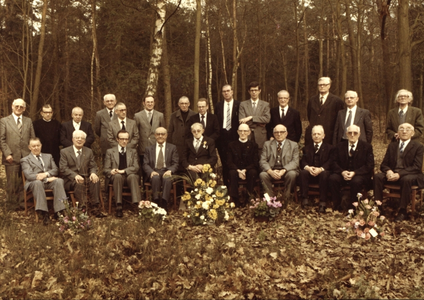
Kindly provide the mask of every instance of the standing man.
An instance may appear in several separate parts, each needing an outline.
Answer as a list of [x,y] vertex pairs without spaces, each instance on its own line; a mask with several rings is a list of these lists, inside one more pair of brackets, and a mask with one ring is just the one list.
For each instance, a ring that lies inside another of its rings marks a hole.
[[117,147],[120,141],[116,138],[119,131],[124,130],[129,134],[129,143],[128,140],[125,147],[138,150],[137,149],[139,138],[139,134],[137,125],[135,121],[126,117],[127,113],[127,109],[125,104],[120,102],[121,103],[116,104],[114,111],[118,118],[114,118],[109,124],[109,127],[107,132],[108,136],[109,146],[110,148]]
[[31,119],[22,115],[26,108],[26,102],[22,99],[15,99],[12,104],[12,114],[4,118],[0,119],[0,146],[2,153],[2,164],[5,165],[7,183],[6,188],[9,198],[12,194],[19,195],[18,201],[21,202],[23,198],[23,193],[22,184],[20,159],[26,156],[30,153],[28,146],[30,138],[35,138],[35,135]]
[[61,142],[64,148],[68,147],[73,145],[73,132],[77,130],[83,130],[86,134],[86,140],[85,147],[90,148],[95,139],[91,124],[88,122],[82,120],[84,113],[82,108],[78,107],[74,107],[72,111],[72,120],[69,121],[62,124],[60,136]]
[[133,210],[138,213],[138,203],[141,198],[139,183],[140,185],[140,180],[138,175],[139,167],[137,149],[128,147],[130,136],[126,130],[119,130],[116,135],[117,145],[107,150],[105,158],[104,168],[103,171],[105,175],[113,184],[113,190],[116,203],[116,217],[120,218],[123,217],[122,206],[122,190],[124,185],[127,185],[131,191]]
[[331,85],[331,79],[328,77],[321,77],[318,82],[319,95],[314,96],[308,101],[307,112],[309,124],[305,132],[305,145],[312,144],[311,128],[316,125],[322,125],[324,129],[325,135],[324,142],[329,144],[333,143],[334,129],[339,110],[344,109],[344,104],[342,100],[329,92]]
[[345,101],[347,108],[339,111],[338,114],[333,139],[333,145],[336,145],[343,140],[347,140],[346,131],[347,128],[352,125],[356,125],[359,126],[360,130],[363,134],[360,135],[360,139],[369,143],[373,142],[372,141],[373,131],[372,126],[371,115],[369,110],[360,108],[356,105],[359,99],[355,91],[347,91],[345,95]]
[[271,117],[270,121],[267,125],[267,129],[268,139],[273,138],[273,129],[276,125],[281,124],[287,128],[288,134],[287,138],[295,142],[299,143],[302,133],[302,126],[299,111],[296,110],[288,105],[290,100],[290,96],[288,91],[282,90],[277,94],[278,98],[279,106],[271,109],[270,113]]
[[114,112],[114,108],[116,104],[116,98],[114,94],[106,94],[104,97],[104,102],[105,108],[97,111],[94,123],[94,130],[97,135],[100,139],[100,146],[103,159],[106,153],[106,152],[110,147],[107,132],[109,126],[109,122],[115,119],[116,115]]
[[209,108],[207,99],[203,98],[200,98],[197,103],[198,111],[199,113],[194,115],[190,117],[186,131],[186,136],[190,136],[190,129],[192,124],[197,123],[201,123],[205,129],[204,136],[210,137],[216,142],[219,136],[220,132],[220,125],[217,116],[213,114],[208,112],[208,108]]
[[[154,202],[167,211],[172,183],[171,176],[177,171],[179,158],[176,146],[166,142],[167,136],[166,128],[158,127],[155,132],[156,144],[147,148],[144,157],[143,167],[150,183],[151,181],[153,198]],[[160,199],[160,192],[163,192]]]
[[248,124],[253,133],[252,139],[258,144],[259,152],[262,150],[264,144],[267,139],[267,133],[266,126],[270,121],[270,110],[269,103],[258,99],[261,91],[259,83],[254,81],[249,84],[248,89],[251,99],[241,102],[239,110],[239,120],[240,124]]
[[239,124],[239,116],[238,118],[240,101],[234,100],[233,97],[233,91],[231,85],[223,85],[222,92],[224,100],[217,103],[216,108],[216,114],[220,128],[220,133],[219,137],[216,142],[216,145],[218,150],[222,165],[224,185],[228,184],[229,174],[228,176],[229,169],[227,155],[228,148],[229,144],[233,141],[237,141],[239,137],[237,129]]

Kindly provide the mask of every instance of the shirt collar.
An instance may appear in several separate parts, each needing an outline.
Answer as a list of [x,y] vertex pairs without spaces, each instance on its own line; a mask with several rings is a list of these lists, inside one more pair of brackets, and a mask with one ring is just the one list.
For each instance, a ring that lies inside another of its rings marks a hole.
[[245,143],[249,140],[247,139],[243,141],[239,138],[239,140],[241,143]]

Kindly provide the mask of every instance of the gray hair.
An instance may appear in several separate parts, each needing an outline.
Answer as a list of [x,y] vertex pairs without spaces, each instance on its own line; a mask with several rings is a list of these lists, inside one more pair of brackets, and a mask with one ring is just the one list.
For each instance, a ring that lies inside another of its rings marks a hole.
[[81,135],[82,135],[85,140],[87,136],[87,135],[84,131],[80,130],[75,130],[72,135],[73,139],[74,138],[78,135],[78,136]]

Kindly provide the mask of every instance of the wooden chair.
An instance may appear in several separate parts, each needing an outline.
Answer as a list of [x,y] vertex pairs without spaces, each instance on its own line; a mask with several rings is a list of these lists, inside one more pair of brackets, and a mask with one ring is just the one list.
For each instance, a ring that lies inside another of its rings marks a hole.
[[[178,183],[174,181],[172,182],[171,195],[172,197],[174,202],[173,207],[174,210],[177,210],[177,189],[176,184]],[[148,199],[150,198],[148,197],[152,195],[151,184],[150,182],[145,181],[144,184],[145,195],[146,199]],[[184,191],[186,191],[185,182],[184,180]]]
[[[24,196],[25,212],[25,216],[29,215],[28,214],[28,210],[36,207],[36,200],[31,190],[27,189],[28,190],[24,190]],[[46,200],[54,200],[53,191],[52,189],[45,189],[46,196]],[[23,170],[22,173],[23,186],[25,186],[26,180]],[[35,211],[36,221],[37,223],[38,221],[38,215]]]

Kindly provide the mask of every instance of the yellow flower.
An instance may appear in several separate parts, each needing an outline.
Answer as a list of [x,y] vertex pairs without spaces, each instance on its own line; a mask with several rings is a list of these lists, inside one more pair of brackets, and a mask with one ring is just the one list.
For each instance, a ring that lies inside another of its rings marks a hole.
[[227,204],[226,202],[225,207],[228,208],[229,206],[228,202]]
[[199,215],[198,211],[195,215],[197,218]]
[[202,206],[198,204],[196,204],[195,207],[196,209],[200,209]]
[[194,185],[197,186],[201,185],[203,182],[201,178],[199,178],[195,181]]
[[219,205],[221,206],[225,204],[225,200],[221,199],[216,201],[218,205]]
[[222,197],[223,195],[220,191],[216,191],[216,196],[218,197]]
[[193,202],[192,201],[188,201],[187,204],[190,208],[193,204]]
[[185,217],[187,217],[187,212],[184,212],[183,215]]
[[210,169],[207,171],[212,172],[213,172],[213,169],[212,168],[208,168]]
[[214,210],[215,209],[218,209],[220,207],[218,206],[220,205],[217,204],[213,205]]
[[217,218],[217,213],[215,209],[211,209],[208,213],[208,215],[211,219],[216,220]]
[[209,164],[204,164],[203,167],[202,172],[204,173],[208,172],[210,168],[211,168]]
[[217,182],[213,180],[210,184],[210,188],[211,186],[212,188],[216,186]]

